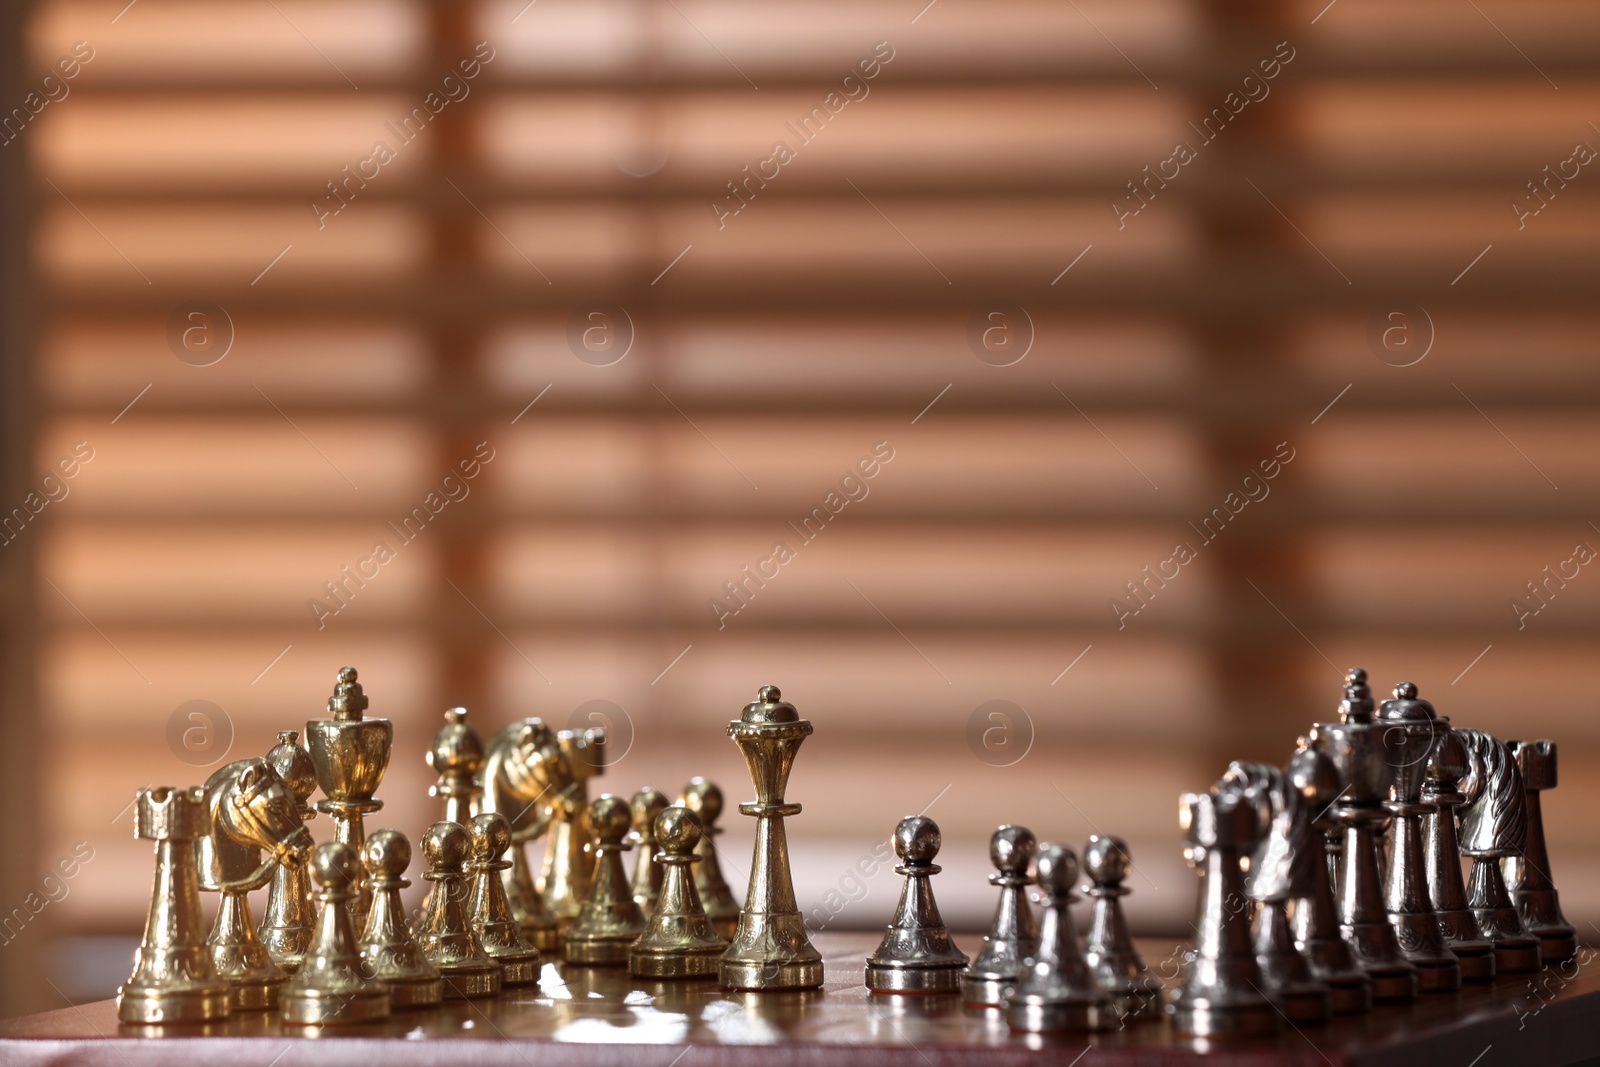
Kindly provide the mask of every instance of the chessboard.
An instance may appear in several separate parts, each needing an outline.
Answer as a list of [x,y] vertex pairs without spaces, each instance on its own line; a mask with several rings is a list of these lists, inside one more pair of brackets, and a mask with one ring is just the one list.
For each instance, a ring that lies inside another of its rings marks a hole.
[[[739,993],[721,990],[714,980],[655,981],[630,977],[626,968],[546,963],[539,986],[483,1000],[448,1000],[440,1007],[396,1013],[384,1022],[318,1030],[284,1026],[276,1012],[240,1012],[218,1023],[150,1030],[119,1023],[110,999],[0,1022],[0,1063],[30,1067],[65,1064],[93,1067],[248,1067],[361,1067],[446,1064],[467,1067],[708,1067],[712,1065],[820,1065],[850,1067],[1056,1064],[1099,1067],[1191,1064],[1316,1067],[1559,1067],[1600,1057],[1600,974],[1594,949],[1583,945],[1575,959],[1533,975],[1507,976],[1355,1015],[1312,1026],[1284,1026],[1274,1037],[1220,1042],[1178,1036],[1164,1019],[1129,1023],[1114,1031],[1044,1037],[1010,1033],[999,1011],[964,1009],[957,995],[874,995],[864,987],[863,963],[880,938],[872,933],[821,933],[814,939],[825,960],[826,986],[807,992]],[[1185,946],[1169,941],[1141,940],[1138,948],[1171,994]],[[981,938],[957,935],[959,947],[973,954]]]

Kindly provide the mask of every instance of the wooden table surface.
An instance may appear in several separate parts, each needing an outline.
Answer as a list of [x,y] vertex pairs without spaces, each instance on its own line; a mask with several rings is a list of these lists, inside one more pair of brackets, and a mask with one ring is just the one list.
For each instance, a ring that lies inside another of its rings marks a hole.
[[[876,934],[820,934],[814,940],[826,959],[826,988],[803,994],[735,994],[705,982],[652,983],[630,978],[624,969],[547,965],[541,987],[482,1002],[447,1002],[442,1008],[402,1013],[381,1024],[303,1034],[282,1025],[273,1013],[244,1013],[210,1027],[189,1027],[155,1038],[119,1024],[110,1000],[0,1022],[0,1063],[25,1065],[289,1067],[407,1067],[411,1065],[550,1067],[581,1064],[597,1067],[705,1067],[736,1064],[945,1067],[957,1064],[1061,1063],[1087,1067],[1121,1065],[1228,1064],[1360,1067],[1558,1067],[1600,1055],[1600,979],[1593,949],[1584,948],[1576,961],[1535,976],[1507,977],[1454,994],[1424,996],[1415,1005],[1386,1007],[1318,1027],[1290,1028],[1272,1039],[1221,1045],[1179,1037],[1163,1022],[1132,1024],[1116,1032],[1044,1038],[1011,1035],[997,1012],[967,1011],[952,997],[889,997],[869,994],[862,984],[864,958],[877,942]],[[1143,940],[1146,963],[1164,979],[1176,975],[1182,945]],[[979,938],[957,938],[970,954]]]

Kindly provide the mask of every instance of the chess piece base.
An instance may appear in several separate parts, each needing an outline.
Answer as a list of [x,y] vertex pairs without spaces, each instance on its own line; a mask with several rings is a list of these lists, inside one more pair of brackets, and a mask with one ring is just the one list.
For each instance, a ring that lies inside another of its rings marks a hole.
[[1048,1002],[1013,998],[1006,1009],[1007,1025],[1011,1031],[1019,1033],[1053,1033],[1087,1031],[1103,1029],[1115,1019],[1108,1018],[1110,1013],[1103,1002],[1092,998],[1085,998]]
[[1319,983],[1290,986],[1267,990],[1267,995],[1287,1020],[1297,1025],[1325,1022],[1331,1014],[1331,992]]
[[1414,959],[1410,960],[1417,969],[1418,989],[1419,993],[1447,993],[1459,990],[1462,979],[1461,969],[1458,960],[1453,957],[1447,960],[1429,959],[1431,960]]
[[1404,1003],[1414,1001],[1418,994],[1418,978],[1414,968],[1394,968],[1384,967],[1366,970],[1367,976],[1371,984],[1371,998],[1376,1003]]
[[231,1011],[273,1010],[280,1004],[280,992],[289,979],[287,974],[276,976],[238,979],[228,978]]
[[583,965],[625,965],[629,962],[632,940],[589,940],[579,941],[567,939],[564,943],[566,960],[571,963]]
[[811,989],[823,986],[824,970],[821,958],[780,961],[730,961],[723,957],[718,970],[720,984],[726,989],[754,991]]
[[294,1025],[318,1026],[325,1025],[350,1025],[386,1019],[390,1013],[390,995],[385,987],[335,995],[316,990],[290,989],[281,998],[280,1014],[284,1023]]
[[444,998],[461,999],[497,996],[501,991],[501,970],[497,964],[490,967],[476,967],[445,971],[442,976]]
[[638,977],[659,978],[714,978],[718,976],[721,959],[725,946],[718,945],[702,948],[683,948],[668,954],[659,954],[634,951],[629,956],[629,969],[631,974]]
[[175,989],[120,989],[118,993],[118,1019],[124,1023],[151,1025],[198,1023],[227,1018],[231,1009],[231,990],[225,985],[219,984],[211,988]]
[[965,964],[937,966],[887,966],[868,961],[865,972],[865,987],[874,993],[942,993],[955,992],[961,989]]
[[967,1006],[976,1008],[989,1007],[1004,1007],[1016,985],[1016,978],[1005,979],[977,976],[966,974],[962,982],[963,1001]]
[[390,1007],[392,1011],[437,1006],[441,1002],[443,995],[443,980],[439,977],[421,977],[419,978],[389,978],[384,980],[389,987]]
[[1534,928],[1530,931],[1539,940],[1542,963],[1553,964],[1566,962],[1576,956],[1578,947],[1575,930],[1571,927],[1542,929]]
[[501,954],[490,952],[491,957],[501,968],[501,983],[503,987],[518,987],[538,984],[542,968],[542,960],[537,952],[529,953]]
[[1171,1010],[1172,1027],[1175,1032],[1191,1036],[1208,1037],[1257,1036],[1274,1034],[1278,1029],[1280,1017],[1271,1004],[1263,1000],[1255,1003],[1231,1005],[1215,1005],[1205,1002],[1174,1003]]
[[1492,948],[1486,941],[1480,949],[1466,949],[1452,946],[1458,958],[1461,978],[1462,982],[1471,981],[1491,981],[1496,973],[1495,956]]
[[1329,990],[1331,1012],[1336,1015],[1365,1013],[1371,1009],[1372,1003],[1371,985],[1362,975],[1346,975],[1335,977],[1322,977]]
[[562,945],[560,925],[553,920],[547,924],[524,924],[522,929],[525,940],[542,953],[561,954]]
[[1510,974],[1533,973],[1541,970],[1542,962],[1540,944],[1537,939],[1530,938],[1525,940],[1505,941],[1494,942],[1493,953],[1497,974]]

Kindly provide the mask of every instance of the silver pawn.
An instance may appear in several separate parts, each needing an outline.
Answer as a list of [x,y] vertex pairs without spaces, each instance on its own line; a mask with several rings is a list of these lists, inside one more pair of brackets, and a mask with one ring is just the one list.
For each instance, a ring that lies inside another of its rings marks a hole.
[[1467,905],[1456,827],[1456,808],[1467,800],[1457,787],[1470,770],[1465,744],[1454,730],[1446,731],[1430,757],[1422,795],[1434,808],[1426,817],[1426,861],[1429,892],[1442,934],[1459,960],[1463,981],[1489,981],[1496,973],[1493,946],[1484,938],[1475,916]]
[[1566,962],[1577,954],[1576,929],[1563,915],[1551,875],[1542,817],[1541,793],[1557,786],[1557,747],[1554,741],[1540,740],[1530,742],[1513,740],[1508,743],[1521,775],[1526,796],[1527,827],[1526,846],[1522,853],[1507,858],[1503,865],[1507,881],[1514,889],[1514,899],[1527,929],[1540,940],[1542,960],[1547,964]]
[[1076,857],[1069,847],[1047,842],[1039,847],[1036,863],[1037,880],[1046,901],[1037,954],[1026,961],[1006,1010],[1007,1025],[1012,1032],[1043,1033],[1105,1029],[1115,1024],[1115,1012],[1111,996],[1096,985],[1081,954],[1069,907],[1075,901],[1074,887],[1079,872]]
[[1259,834],[1256,805],[1238,794],[1184,794],[1180,801],[1180,821],[1186,833],[1186,859],[1201,872],[1193,955],[1170,1009],[1173,1029],[1180,1034],[1209,1037],[1273,1034],[1281,1016],[1261,991],[1262,977],[1253,949],[1242,881],[1241,856]]
[[1297,886],[1289,901],[1296,946],[1306,956],[1312,972],[1329,987],[1333,1014],[1364,1013],[1372,1006],[1371,984],[1340,934],[1338,913],[1333,894],[1330,867],[1326,853],[1328,830],[1338,826],[1327,814],[1343,788],[1337,769],[1325,755],[1309,747],[1309,739],[1302,737],[1286,772],[1313,812],[1322,813],[1313,820],[1315,831],[1305,843],[1314,860],[1307,881]]
[[1526,796],[1515,761],[1506,745],[1491,735],[1478,730],[1462,729],[1457,732],[1467,748],[1470,770],[1463,791],[1469,799],[1459,818],[1460,851],[1473,859],[1469,889],[1469,904],[1486,939],[1494,946],[1497,974],[1537,972],[1541,967],[1540,940],[1528,933],[1516,908],[1510,902],[1499,861],[1522,850],[1526,835]]
[[1020,975],[1023,961],[1038,951],[1039,929],[1027,897],[1026,887],[1034,882],[1028,871],[1037,852],[1036,838],[1027,828],[1008,824],[998,828],[991,837],[990,856],[997,873],[988,876],[991,884],[999,887],[1000,892],[989,934],[984,936],[983,947],[968,968],[963,981],[964,1002],[973,1007],[1002,1007]]
[[1090,836],[1084,852],[1084,868],[1092,884],[1085,892],[1092,900],[1089,925],[1085,940],[1085,960],[1097,984],[1112,995],[1118,1017],[1126,1022],[1159,1019],[1163,1011],[1160,981],[1150,973],[1138,954],[1128,929],[1120,898],[1130,892],[1123,884],[1131,865],[1126,842],[1117,837],[1097,835]]
[[921,815],[902,818],[894,834],[894,847],[902,862],[895,870],[906,877],[896,913],[879,946],[866,961],[865,986],[875,993],[929,993],[958,991],[968,960],[955,946],[943,922],[931,886],[931,877],[942,869],[933,862],[942,843],[939,828],[932,819]]

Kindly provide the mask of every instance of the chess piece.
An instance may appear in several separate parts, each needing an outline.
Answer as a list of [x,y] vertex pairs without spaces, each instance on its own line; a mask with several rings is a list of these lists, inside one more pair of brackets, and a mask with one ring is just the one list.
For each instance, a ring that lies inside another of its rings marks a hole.
[[1382,746],[1385,727],[1375,721],[1374,705],[1364,669],[1349,670],[1337,722],[1315,724],[1309,737],[1314,748],[1331,758],[1345,786],[1327,815],[1343,832],[1337,877],[1340,933],[1370,980],[1374,1002],[1407,1002],[1415,999],[1418,989],[1417,968],[1404,958],[1394,929],[1386,915],[1380,882],[1375,826],[1388,818],[1381,805],[1388,794],[1392,771]]
[[1185,858],[1200,871],[1200,888],[1192,959],[1169,1009],[1174,1031],[1188,1036],[1217,1037],[1272,1034],[1278,1028],[1279,1014],[1262,990],[1263,978],[1253,948],[1240,862],[1241,854],[1254,843],[1259,833],[1258,807],[1248,798],[1230,790],[1221,793],[1184,794],[1180,801],[1180,821],[1186,834]]
[[1287,915],[1287,901],[1311,881],[1317,856],[1309,842],[1318,833],[1312,824],[1312,815],[1285,772],[1269,764],[1233,761],[1215,789],[1234,792],[1257,806],[1257,836],[1249,852],[1244,894],[1256,904],[1253,948],[1262,978],[1261,990],[1290,1024],[1324,1023],[1331,1013],[1331,991],[1313,974],[1309,962],[1294,943]]
[[[364,816],[382,809],[383,801],[373,799],[391,756],[394,729],[390,720],[363,718],[370,703],[353,667],[342,667],[326,709],[332,718],[307,721],[306,737],[324,799],[318,802],[315,809],[332,816],[336,840],[350,845],[359,857],[364,844]],[[358,927],[365,925],[372,893],[363,876],[359,876],[359,895],[351,906],[353,918]]]
[[1012,1032],[1043,1033],[1105,1029],[1116,1022],[1112,997],[1096,984],[1081,954],[1069,907],[1074,902],[1078,865],[1071,848],[1047,842],[1039,847],[1036,862],[1037,880],[1045,899],[1037,953],[1026,961],[1006,1009],[1007,1025]]
[[1441,931],[1459,961],[1464,981],[1489,981],[1496,975],[1493,947],[1483,936],[1474,913],[1467,906],[1456,827],[1456,808],[1467,800],[1457,787],[1470,770],[1465,744],[1442,716],[1443,733],[1428,762],[1422,797],[1434,807],[1425,818],[1426,838],[1426,862],[1429,893]]
[[541,953],[524,939],[520,925],[513,919],[499,872],[511,868],[511,861],[503,858],[511,846],[511,829],[506,819],[498,813],[482,813],[470,819],[471,857],[467,867],[474,880],[468,908],[470,922],[485,952],[501,966],[502,985],[507,987],[537,985],[542,967]]
[[589,820],[596,835],[596,863],[588,897],[576,921],[564,930],[562,937],[567,960],[571,963],[602,965],[628,964],[630,946],[645,930],[644,916],[632,896],[620,854],[632,847],[624,840],[630,828],[629,804],[619,797],[603,793],[591,806]]
[[255,931],[248,894],[267,885],[278,865],[304,865],[314,844],[291,791],[267,760],[256,758],[233,762],[216,771],[205,784],[209,832],[198,841],[200,887],[220,894],[220,901],[209,942],[214,972],[231,985],[233,1011],[275,1008],[287,974],[274,963]]
[[566,818],[577,801],[579,786],[554,734],[540,719],[532,718],[511,724],[494,735],[487,747],[482,772],[484,788],[480,803],[481,811],[501,813],[512,827],[511,868],[502,875],[512,913],[530,944],[546,953],[560,953],[559,919],[546,903],[535,882],[527,859],[526,845],[544,835],[558,819]]
[[350,911],[362,879],[360,856],[351,845],[337,841],[318,845],[310,867],[320,888],[316,895],[320,905],[313,941],[299,970],[282,992],[280,1015],[286,1024],[305,1025],[356,1024],[380,1020],[390,1015],[390,996],[388,984],[371,974],[362,957]]
[[636,849],[635,864],[632,880],[632,895],[644,914],[649,915],[653,910],[663,882],[664,868],[656,863],[657,845],[654,835],[654,822],[657,815],[667,807],[667,797],[648,785],[637,792],[631,800],[631,821],[633,828],[629,839]]
[[716,784],[697,775],[684,788],[678,801],[696,815],[704,829],[697,848],[699,862],[695,871],[697,890],[706,912],[723,938],[731,940],[737,929],[740,906],[722,872],[716,838],[725,831],[717,824],[724,806],[723,794]]
[[1309,738],[1303,737],[1286,770],[1290,783],[1299,791],[1312,814],[1315,831],[1303,842],[1312,859],[1306,880],[1297,884],[1289,902],[1296,946],[1305,956],[1313,974],[1329,988],[1333,1014],[1364,1013],[1372,1008],[1371,984],[1339,932],[1339,919],[1326,852],[1328,830],[1337,830],[1337,823],[1329,817],[1329,811],[1343,789],[1337,768],[1327,756],[1311,748]]
[[552,826],[537,887],[549,909],[556,915],[562,929],[577,919],[587,898],[596,858],[593,848],[594,828],[590,821],[591,807],[588,794],[588,781],[604,773],[605,732],[602,727],[582,731],[562,730],[554,736],[570,770],[574,786],[568,802],[558,810]]
[[132,974],[117,992],[118,1017],[122,1022],[149,1025],[197,1023],[226,1018],[230,1009],[230,986],[213,972],[210,950],[204,937],[195,842],[207,832],[206,793],[201,787],[185,789],[163,786],[140,789],[135,800],[135,838],[155,842],[155,869],[149,913]]
[[1502,867],[1527,930],[1539,939],[1543,963],[1564,963],[1577,954],[1576,929],[1562,914],[1551,874],[1543,824],[1541,793],[1557,786],[1557,747],[1554,741],[1540,740],[1530,742],[1514,740],[1508,743],[1519,770],[1526,796],[1526,843],[1522,853],[1509,856]]
[[938,910],[932,887],[932,877],[942,869],[933,861],[941,845],[941,833],[933,819],[921,815],[902,818],[895,831],[894,848],[902,863],[894,869],[905,878],[896,912],[878,947],[866,960],[865,985],[870,991],[882,993],[933,993],[958,991],[969,958],[956,948]]
[[1028,871],[1037,853],[1037,842],[1032,832],[1021,826],[1001,825],[990,838],[990,858],[997,872],[987,877],[1000,891],[990,930],[984,937],[983,946],[964,975],[963,990],[965,1004],[975,1007],[1003,1007],[1021,972],[1023,961],[1036,953],[1039,942],[1039,929],[1028,901],[1026,887],[1034,882]]
[[[294,974],[311,942],[316,913],[311,902],[310,875],[308,866],[278,864],[270,882],[265,912],[258,931],[259,937],[273,961],[288,974]],[[308,752],[298,744],[299,732],[285,731],[278,734],[278,743],[266,757],[289,789],[302,821],[314,819],[317,812],[306,802],[317,787],[314,764]]]
[[466,910],[467,893],[464,866],[471,850],[471,835],[467,828],[455,822],[439,822],[432,825],[422,838],[423,856],[428,869],[423,878],[433,883],[423,905],[423,913],[418,925],[417,938],[427,958],[443,976],[445,997],[462,998],[495,996],[501,992],[501,968],[483,949]]
[[1456,731],[1467,749],[1469,772],[1461,790],[1468,799],[1459,816],[1459,841],[1461,853],[1473,859],[1468,892],[1469,905],[1484,936],[1494,947],[1496,974],[1536,973],[1541,967],[1540,941],[1527,931],[1516,908],[1511,904],[1499,861],[1522,850],[1526,842],[1526,796],[1516,761],[1505,744],[1491,735],[1478,730],[1462,729]]
[[1378,720],[1386,727],[1382,736],[1392,770],[1389,798],[1383,807],[1393,815],[1385,901],[1388,918],[1406,959],[1417,968],[1419,992],[1453,992],[1461,987],[1460,963],[1446,942],[1428,892],[1423,819],[1433,811],[1431,803],[1422,801],[1420,794],[1428,760],[1447,726],[1440,723],[1431,703],[1418,698],[1415,683],[1401,682],[1394,688],[1394,698],[1382,703]]
[[410,934],[399,890],[412,884],[403,876],[411,861],[411,847],[403,834],[393,829],[383,829],[367,838],[362,857],[367,880],[373,891],[373,902],[360,944],[361,956],[369,973],[386,983],[389,989],[391,1011],[439,1005],[443,994],[443,978]]
[[1125,1021],[1159,1020],[1163,1010],[1160,981],[1150,973],[1136,950],[1127,925],[1120,898],[1130,892],[1123,884],[1131,866],[1126,843],[1121,838],[1096,834],[1090,837],[1084,852],[1084,868],[1092,884],[1086,893],[1093,900],[1085,942],[1084,959],[1096,984],[1111,995],[1118,1018]]
[[741,990],[781,990],[815,988],[825,980],[822,956],[810,943],[795,899],[783,818],[800,813],[801,805],[785,802],[783,795],[798,747],[813,731],[812,723],[801,718],[792,704],[783,701],[778,686],[766,685],[759,690],[757,699],[744,708],[740,719],[730,722],[726,730],[745,756],[759,799],[739,805],[741,813],[757,819],[749,886],[734,937],[718,970],[723,987]]
[[483,788],[477,781],[485,760],[483,743],[475,729],[466,721],[468,709],[454,706],[445,712],[445,724],[436,733],[426,759],[428,764],[439,776],[438,782],[429,787],[429,795],[444,799],[443,820],[466,824],[473,815]]
[[657,849],[655,861],[664,868],[661,888],[642,935],[631,946],[628,965],[633,976],[652,978],[715,977],[727,943],[703,910],[692,869],[699,860],[696,847],[703,832],[698,817],[686,807],[665,807],[655,815],[652,833]]

